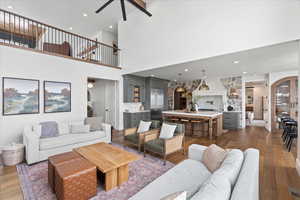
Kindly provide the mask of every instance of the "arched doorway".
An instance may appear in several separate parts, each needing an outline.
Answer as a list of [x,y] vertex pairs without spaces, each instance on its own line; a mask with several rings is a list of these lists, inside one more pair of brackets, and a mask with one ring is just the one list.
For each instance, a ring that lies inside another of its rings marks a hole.
[[274,130],[278,129],[278,125],[279,125],[278,121],[279,117],[285,115],[289,116],[294,119],[297,120],[298,116],[298,77],[294,76],[290,77],[287,77],[280,80],[279,80],[272,85],[271,92],[271,114],[272,126],[272,130]]
[[174,110],[181,110],[186,109],[187,105],[187,101],[186,90],[181,87],[179,88],[181,89],[177,88],[174,91]]

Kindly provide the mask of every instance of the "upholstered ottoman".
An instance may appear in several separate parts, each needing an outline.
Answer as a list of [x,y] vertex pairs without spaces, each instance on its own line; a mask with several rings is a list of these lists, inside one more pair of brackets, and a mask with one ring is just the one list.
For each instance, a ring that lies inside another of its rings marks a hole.
[[96,166],[92,164],[88,161],[82,158],[83,159],[79,159],[73,160],[61,165],[58,165],[55,169],[55,187],[56,195],[58,200],[86,200],[96,195],[97,193],[97,175]]
[[73,152],[68,152],[66,153],[65,153],[57,155],[50,157],[49,156],[48,163],[48,182],[50,186],[53,191],[54,193],[55,191],[55,167],[61,164],[63,164],[67,162],[75,159],[82,158],[79,153]]

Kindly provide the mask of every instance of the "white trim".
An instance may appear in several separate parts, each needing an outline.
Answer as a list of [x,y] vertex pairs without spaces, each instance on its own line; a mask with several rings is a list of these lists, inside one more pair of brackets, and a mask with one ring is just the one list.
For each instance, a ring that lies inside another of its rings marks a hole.
[[299,176],[300,176],[300,161],[297,157],[296,162],[296,169]]

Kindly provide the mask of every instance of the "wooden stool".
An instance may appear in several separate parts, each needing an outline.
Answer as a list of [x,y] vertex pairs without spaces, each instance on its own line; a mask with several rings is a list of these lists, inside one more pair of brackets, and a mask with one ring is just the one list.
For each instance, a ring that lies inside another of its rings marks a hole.
[[[204,124],[204,121],[202,120],[198,120],[194,119],[190,121],[192,125],[192,136],[194,136],[194,135],[195,129],[194,131],[195,127],[195,124]],[[203,129],[204,131],[204,128]]]
[[60,165],[55,168],[55,187],[56,195],[58,200],[84,200],[89,199],[97,194],[97,175],[96,166],[91,163],[83,158],[75,160],[72,160],[64,164]]
[[184,124],[186,136],[187,134],[187,133],[189,129],[188,128],[189,123],[190,125],[190,120],[188,119],[183,118],[179,121],[183,124]]
[[49,157],[48,160],[48,181],[49,185],[53,192],[55,192],[55,167],[56,167],[69,161],[77,159],[81,159],[82,158],[78,153],[74,152],[69,152],[65,153]]

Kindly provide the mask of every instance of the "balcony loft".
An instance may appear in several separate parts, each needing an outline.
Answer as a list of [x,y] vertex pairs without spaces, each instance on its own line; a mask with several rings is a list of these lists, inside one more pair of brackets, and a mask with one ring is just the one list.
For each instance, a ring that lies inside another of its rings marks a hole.
[[45,54],[62,57],[79,61],[120,69],[118,60],[119,50],[115,45],[113,46],[106,44],[72,33],[63,30],[14,13],[1,9],[0,10],[0,45],[23,49]]

